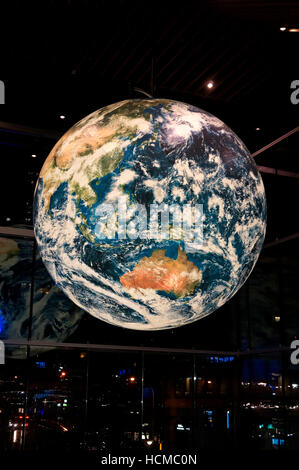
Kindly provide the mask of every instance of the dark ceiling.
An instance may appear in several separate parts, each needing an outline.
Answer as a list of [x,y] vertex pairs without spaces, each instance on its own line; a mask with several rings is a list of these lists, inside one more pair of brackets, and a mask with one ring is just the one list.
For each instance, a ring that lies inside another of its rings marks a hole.
[[[39,104],[66,105],[102,103],[105,99],[105,89],[116,96],[132,93],[132,87],[136,86],[154,94],[183,94],[203,100],[219,101],[236,105],[261,98],[268,104],[279,105],[289,101],[290,82],[297,78],[299,33],[281,32],[280,27],[299,27],[299,2],[231,1],[186,1],[175,7],[175,2],[161,1],[114,1],[67,0],[51,1],[45,0],[41,2],[10,2],[10,10],[6,18],[11,27],[2,30],[0,76],[7,84],[7,101],[12,103],[35,102],[40,99]],[[214,80],[215,86],[211,91],[205,86],[209,80]]]
[[[291,104],[291,82],[299,79],[298,53],[299,49],[299,33],[287,31],[299,27],[299,2],[275,1],[185,1],[176,6],[175,2],[161,1],[136,1],[44,0],[40,2],[11,1],[1,20],[6,27],[0,31],[1,45],[0,78],[5,84],[6,104],[0,106],[0,154],[6,180],[10,189],[1,188],[1,197],[5,202],[0,212],[0,225],[23,223],[31,224],[31,210],[33,189],[37,175],[47,154],[60,135],[83,116],[106,104],[130,97],[142,97],[140,89],[155,96],[176,99],[194,104],[216,115],[227,123],[244,141],[252,153],[299,125],[299,105]],[[290,177],[263,173],[268,202],[268,241],[299,232],[297,217],[290,216],[290,200],[292,206],[298,202],[298,175]],[[299,132],[256,157],[257,165],[299,174],[298,146]],[[10,174],[22,195],[21,199],[12,197]],[[212,80],[214,88],[208,89],[207,83]],[[63,121],[59,117],[62,113],[67,117]],[[6,123],[17,124],[24,127],[10,126]]]

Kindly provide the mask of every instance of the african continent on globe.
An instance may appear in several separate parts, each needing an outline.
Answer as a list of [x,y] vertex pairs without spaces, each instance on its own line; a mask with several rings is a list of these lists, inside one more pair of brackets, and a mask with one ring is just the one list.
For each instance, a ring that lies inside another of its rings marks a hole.
[[127,100],[103,108],[89,115],[73,126],[57,143],[44,163],[36,187],[34,209],[35,233],[42,259],[55,282],[74,303],[97,318],[114,325],[139,330],[158,330],[177,327],[193,322],[213,312],[233,296],[248,277],[256,262],[264,240],[266,224],[266,204],[263,182],[254,162],[241,140],[220,120],[208,113],[188,104],[165,99]]

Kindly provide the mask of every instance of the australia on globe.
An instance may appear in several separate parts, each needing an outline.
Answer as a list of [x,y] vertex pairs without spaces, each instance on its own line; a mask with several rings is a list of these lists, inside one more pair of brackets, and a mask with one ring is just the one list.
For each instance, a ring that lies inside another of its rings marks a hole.
[[266,227],[266,203],[263,182],[255,164],[243,142],[218,118],[194,106],[166,99],[124,100],[103,108],[89,115],[73,126],[56,144],[44,163],[36,186],[34,208],[34,229],[41,257],[55,283],[75,304],[99,319],[114,325],[139,330],[158,330],[177,327],[191,323],[215,311],[233,296],[249,276],[258,258],[264,239]]

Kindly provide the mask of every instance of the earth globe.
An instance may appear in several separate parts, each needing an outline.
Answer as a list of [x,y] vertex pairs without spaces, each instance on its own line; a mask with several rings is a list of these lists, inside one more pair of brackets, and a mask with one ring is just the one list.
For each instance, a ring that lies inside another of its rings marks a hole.
[[97,318],[113,325],[138,330],[159,330],[179,327],[201,319],[216,310],[231,298],[247,279],[257,260],[264,240],[266,224],[266,203],[263,182],[251,155],[241,140],[221,120],[198,108],[181,102],[165,99],[133,99],[119,102],[97,110],[77,123],[58,141],[45,161],[36,184],[34,207],[34,230],[41,256],[56,285],[78,306]]

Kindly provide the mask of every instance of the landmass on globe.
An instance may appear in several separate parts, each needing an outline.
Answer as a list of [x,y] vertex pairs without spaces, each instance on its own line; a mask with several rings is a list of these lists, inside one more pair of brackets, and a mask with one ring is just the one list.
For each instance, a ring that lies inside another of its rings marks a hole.
[[182,249],[179,245],[177,259],[173,259],[165,256],[166,250],[155,250],[150,257],[143,257],[136,266],[134,270],[125,274],[120,277],[120,281],[123,286],[127,288],[144,289],[150,289],[164,291],[168,293],[172,293],[177,297],[185,297],[192,294],[201,281],[202,277],[201,272],[193,262],[189,261],[186,253]]
[[[118,167],[124,156],[124,151],[128,144],[128,139],[134,140],[141,135],[141,132],[148,135],[148,143],[153,143],[156,136],[150,133],[150,114],[146,115],[144,112],[147,107],[147,102],[140,101],[133,104],[129,102],[130,118],[124,117],[118,108],[122,108],[123,102],[112,105],[106,107],[104,112],[100,110],[95,113],[97,119],[92,118],[87,121],[87,126],[85,119],[74,125],[56,144],[48,156],[44,164],[40,175],[43,179],[46,207],[49,211],[51,198],[62,182],[67,179],[71,192],[76,195],[77,201],[82,200],[90,207],[98,200],[95,190],[91,187],[90,182],[95,178],[100,178],[112,172]],[[87,232],[83,226],[79,226],[86,236]],[[167,100],[156,100],[158,104],[162,101],[167,105]],[[85,174],[84,180],[77,175]]]

